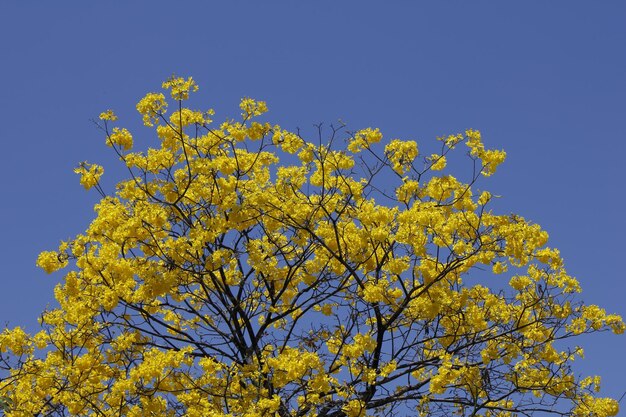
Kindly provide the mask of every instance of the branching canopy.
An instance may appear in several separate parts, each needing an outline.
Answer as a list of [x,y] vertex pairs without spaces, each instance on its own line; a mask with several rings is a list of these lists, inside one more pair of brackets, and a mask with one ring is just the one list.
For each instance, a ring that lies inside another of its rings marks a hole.
[[[192,79],[172,78],[162,85],[172,96],[151,92],[136,105],[146,125],[154,128],[161,146],[134,153],[132,133],[115,126],[117,117],[109,110],[99,117],[107,142],[128,168],[129,178],[119,183],[113,196],[105,193],[99,181],[104,168],[84,162],[76,169],[85,188],[95,188],[103,194],[87,232],[61,244],[57,251],[41,253],[37,264],[49,273],[67,267],[68,271],[54,292],[60,307],[42,313],[42,331],[30,336],[18,327],[0,334],[2,407],[7,416],[319,416],[527,416],[552,413],[565,416],[608,416],[617,414],[617,401],[593,396],[599,382],[597,377],[577,378],[570,365],[581,350],[563,341],[578,335],[610,329],[619,334],[625,329],[619,317],[578,301],[579,283],[566,273],[558,250],[547,246],[548,233],[518,215],[501,215],[491,212],[492,194],[476,189],[480,177],[492,175],[505,156],[503,151],[486,149],[477,130],[440,138],[440,152],[422,157],[415,141],[382,141],[381,131],[369,128],[350,133],[343,126],[320,129],[314,141],[265,121],[266,103],[246,98],[241,103],[242,119],[215,124],[212,113],[185,108],[190,93],[198,89]],[[458,152],[467,152],[468,180],[462,181],[447,173],[446,163]]]

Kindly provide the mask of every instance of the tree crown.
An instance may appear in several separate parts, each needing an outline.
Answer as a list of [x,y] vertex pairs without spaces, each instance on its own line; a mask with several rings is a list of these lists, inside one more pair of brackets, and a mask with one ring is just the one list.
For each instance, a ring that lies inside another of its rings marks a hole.
[[[62,415],[141,416],[356,416],[405,414],[510,416],[546,413],[580,416],[611,416],[619,410],[616,400],[596,397],[598,377],[577,378],[570,365],[581,350],[559,342],[583,334],[606,330],[623,333],[621,318],[576,300],[580,284],[566,272],[558,250],[547,246],[548,233],[518,215],[499,215],[491,212],[492,193],[475,190],[480,177],[493,175],[506,153],[485,148],[478,130],[439,138],[439,152],[421,158],[417,142],[393,139],[382,145],[382,133],[372,127],[349,133],[342,127],[318,128],[318,139],[310,142],[301,135],[265,121],[266,103],[245,97],[240,103],[241,119],[213,123],[214,112],[186,108],[186,99],[198,88],[192,78],[170,78],[162,86],[171,95],[150,92],[136,105],[145,125],[154,128],[161,145],[143,152],[133,151],[133,136],[126,128],[114,127],[118,117],[110,110],[102,113],[99,122],[109,145],[128,169],[129,179],[119,182],[114,195],[107,195],[100,183],[103,167],[85,162],[76,167],[82,186],[101,192],[95,218],[84,233],[39,256],[37,264],[49,273],[74,265],[54,291],[59,307],[42,313],[42,330],[31,337],[18,327],[0,334],[1,363],[6,372],[0,384],[1,405],[7,416]],[[465,147],[471,173],[465,182],[446,172],[449,156]],[[508,277],[508,282],[489,289],[484,278],[492,274]]]

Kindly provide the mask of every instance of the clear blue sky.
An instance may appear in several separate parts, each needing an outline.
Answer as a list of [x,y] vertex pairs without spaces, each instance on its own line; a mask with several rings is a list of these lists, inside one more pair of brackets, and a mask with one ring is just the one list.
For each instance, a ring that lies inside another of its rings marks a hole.
[[[0,321],[35,329],[37,314],[53,300],[52,289],[62,275],[47,276],[33,265],[37,254],[86,229],[97,194],[84,192],[72,170],[82,159],[104,164],[110,181],[116,178],[115,158],[90,120],[107,108],[115,108],[126,126],[138,126],[134,104],[146,92],[158,89],[161,81],[173,73],[194,76],[200,85],[202,102],[218,111],[217,119],[235,114],[239,97],[250,96],[268,101],[271,119],[288,128],[310,129],[313,123],[343,120],[353,129],[371,126],[380,127],[386,138],[414,139],[425,146],[437,136],[470,128],[481,129],[488,146],[506,149],[509,159],[483,187],[503,196],[498,203],[502,213],[515,212],[542,225],[551,235],[551,245],[560,248],[570,272],[582,282],[584,299],[626,316],[626,276],[624,272],[626,116],[626,3],[621,1],[470,1],[304,1],[230,2],[188,1],[35,2],[4,0],[0,3],[0,142],[1,146],[0,263]],[[626,389],[626,338],[607,334],[584,341],[587,357],[580,365],[580,372],[602,374],[605,394],[619,397]],[[150,134],[138,128],[136,136]]]

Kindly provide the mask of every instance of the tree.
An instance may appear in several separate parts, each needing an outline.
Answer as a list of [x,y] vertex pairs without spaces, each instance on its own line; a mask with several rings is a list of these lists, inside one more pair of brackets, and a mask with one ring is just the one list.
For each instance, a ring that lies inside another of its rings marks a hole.
[[[112,126],[117,118],[111,110],[101,114],[99,123],[109,145],[129,170],[129,179],[119,182],[114,195],[107,195],[99,181],[103,168],[86,162],[77,167],[84,188],[96,188],[103,196],[86,232],[39,256],[37,264],[49,273],[72,266],[54,292],[60,307],[42,313],[42,330],[31,336],[19,328],[6,329],[0,337],[1,364],[4,370],[0,391],[6,416],[82,415],[105,416],[287,416],[444,415],[527,416],[545,413],[578,416],[609,416],[618,413],[617,401],[593,396],[600,379],[576,377],[570,365],[582,350],[562,341],[583,334],[608,330],[623,333],[621,318],[576,300],[580,284],[566,273],[558,250],[547,246],[548,233],[518,215],[498,215],[491,211],[492,194],[475,190],[480,177],[492,175],[505,156],[503,151],[486,149],[477,130],[440,138],[439,152],[420,159],[415,141],[390,140],[383,147],[381,131],[369,128],[348,134],[344,127],[319,128],[316,143],[263,120],[267,104],[247,98],[241,100],[242,120],[212,124],[213,111],[201,112],[185,107],[190,93],[198,89],[193,80],[173,77],[163,84],[177,107],[168,115],[165,94],[149,93],[136,105],[145,125],[155,128],[161,147],[132,153],[133,137],[127,129]],[[467,146],[469,179],[465,182],[445,173],[447,160],[462,146]]]

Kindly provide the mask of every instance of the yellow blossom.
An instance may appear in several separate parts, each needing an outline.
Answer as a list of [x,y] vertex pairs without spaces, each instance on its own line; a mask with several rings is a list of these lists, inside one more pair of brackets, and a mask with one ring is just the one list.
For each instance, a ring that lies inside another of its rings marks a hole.
[[117,120],[117,117],[112,110],[109,109],[99,115],[99,118],[102,120],[109,121],[113,121]]
[[73,171],[81,176],[80,181],[81,185],[86,189],[90,189],[98,184],[100,178],[104,172],[104,169],[100,165],[83,162]]

